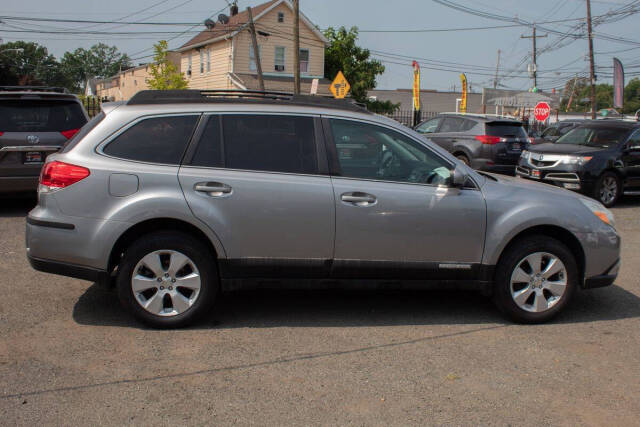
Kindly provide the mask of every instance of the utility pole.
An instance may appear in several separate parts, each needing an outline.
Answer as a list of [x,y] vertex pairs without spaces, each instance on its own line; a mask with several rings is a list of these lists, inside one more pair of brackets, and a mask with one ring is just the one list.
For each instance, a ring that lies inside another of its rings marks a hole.
[[251,36],[255,62],[256,62],[256,68],[258,76],[259,87],[261,91],[265,91],[260,55],[257,39],[256,32],[253,19],[251,7],[247,7],[248,16],[249,20],[249,29]]
[[593,43],[592,26],[591,13],[591,7],[590,0],[586,0],[587,8],[587,18],[588,40],[589,53],[590,65],[590,81],[591,89],[590,93],[591,103],[591,118],[596,120],[596,112],[595,79],[595,69],[594,64]]
[[300,71],[299,52],[300,48],[299,25],[299,0],[293,0],[294,10],[294,72],[294,94],[300,94]]
[[537,53],[537,49],[536,42],[537,38],[542,38],[547,37],[547,34],[540,36],[536,36],[536,27],[534,23],[532,30],[532,36],[525,36],[523,35],[520,37],[525,39],[530,38],[534,41],[533,42],[532,59],[533,63],[533,74],[534,88],[537,88],[537,59],[536,57]]
[[497,57],[496,70],[494,79],[493,84],[493,88],[495,89],[497,88],[498,80],[498,76],[500,60],[501,51],[499,48],[497,51]]

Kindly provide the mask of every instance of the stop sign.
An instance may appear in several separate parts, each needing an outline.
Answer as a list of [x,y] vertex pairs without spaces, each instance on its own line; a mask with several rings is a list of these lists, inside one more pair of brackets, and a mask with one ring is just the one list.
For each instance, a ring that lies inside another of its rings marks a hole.
[[544,121],[549,117],[551,109],[550,108],[549,104],[546,102],[540,102],[535,106],[534,111],[534,116],[536,120],[540,121]]

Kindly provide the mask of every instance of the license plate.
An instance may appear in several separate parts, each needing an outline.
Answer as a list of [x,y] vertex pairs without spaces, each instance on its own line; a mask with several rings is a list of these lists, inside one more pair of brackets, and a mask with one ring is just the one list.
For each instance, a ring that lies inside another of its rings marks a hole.
[[521,151],[522,148],[520,143],[513,143],[511,146],[512,150],[517,151]]
[[533,178],[540,179],[540,171],[538,170],[532,169],[530,172],[530,176]]
[[41,152],[25,152],[24,163],[41,163],[43,160],[43,156]]

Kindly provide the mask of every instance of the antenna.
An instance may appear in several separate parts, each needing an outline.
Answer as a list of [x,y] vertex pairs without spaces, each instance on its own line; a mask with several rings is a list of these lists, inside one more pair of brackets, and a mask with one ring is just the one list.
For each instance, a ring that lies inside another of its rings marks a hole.
[[204,21],[204,25],[210,30],[214,28],[215,26],[215,22],[211,19],[207,19]]
[[219,14],[218,17],[218,22],[220,22],[222,24],[226,24],[229,22],[229,18],[227,15],[223,14]]

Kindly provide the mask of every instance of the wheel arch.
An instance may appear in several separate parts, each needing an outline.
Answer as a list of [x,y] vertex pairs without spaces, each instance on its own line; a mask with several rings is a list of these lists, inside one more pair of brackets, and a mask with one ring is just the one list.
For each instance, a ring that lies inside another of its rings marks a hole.
[[110,273],[117,266],[124,251],[129,245],[142,236],[149,233],[164,230],[179,231],[189,235],[195,238],[206,246],[214,256],[216,260],[220,257],[225,257],[222,247],[218,247],[206,233],[198,227],[184,220],[173,218],[154,218],[142,221],[130,227],[120,235],[114,244],[109,255],[108,270]]
[[505,244],[500,253],[498,260],[498,264],[501,262],[504,256],[512,246],[523,239],[532,236],[545,236],[559,241],[565,245],[575,256],[579,274],[579,283],[582,284],[584,279],[586,258],[583,246],[575,235],[570,231],[562,227],[555,225],[536,225],[522,230],[515,235]]

